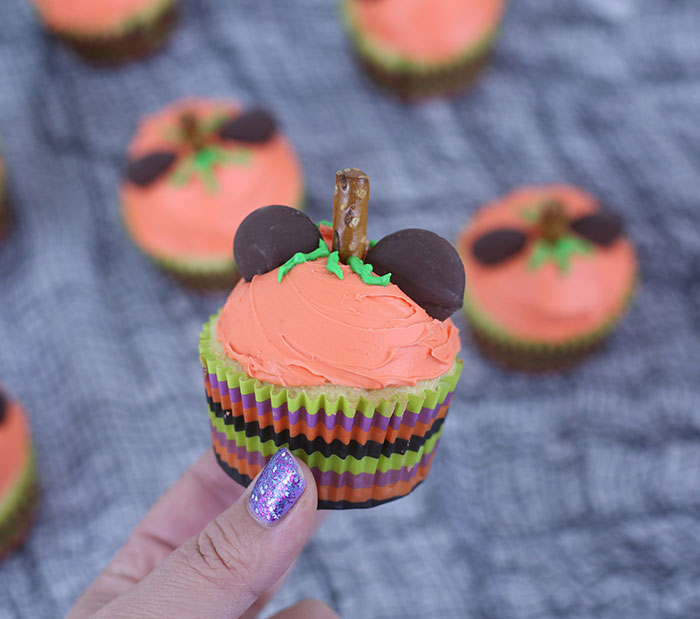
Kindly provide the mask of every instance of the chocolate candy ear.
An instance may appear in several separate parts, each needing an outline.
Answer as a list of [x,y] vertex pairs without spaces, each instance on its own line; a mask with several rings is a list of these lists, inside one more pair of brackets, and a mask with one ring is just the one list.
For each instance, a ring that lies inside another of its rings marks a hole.
[[600,246],[609,246],[619,237],[622,231],[622,218],[615,213],[608,211],[604,211],[580,217],[572,221],[570,225],[572,230],[586,239]]
[[297,252],[308,253],[318,249],[321,236],[318,228],[310,218],[300,211],[287,206],[272,205],[257,209],[248,215],[240,224],[234,238],[234,258],[239,272],[245,280],[251,281],[254,276],[270,272],[283,264]]
[[273,117],[265,110],[261,108],[255,108],[244,113],[223,125],[218,132],[221,139],[226,140],[232,140],[249,143],[262,143],[268,141],[272,136],[276,130],[276,123]]
[[7,400],[4,394],[0,390],[0,426],[5,420],[7,415],[7,411],[8,405]]
[[477,238],[472,247],[472,252],[475,258],[483,264],[489,266],[498,264],[513,256],[522,250],[526,242],[527,238],[526,234],[519,230],[506,228],[500,228],[484,234]]
[[129,181],[141,187],[149,185],[166,172],[170,168],[177,158],[176,154],[170,151],[158,151],[149,154],[134,161],[130,161],[127,167],[126,176]]
[[439,320],[445,320],[463,305],[465,285],[465,275],[462,262],[456,251],[448,241],[433,232],[421,229],[405,229],[386,236],[367,252],[365,262],[373,266],[374,273],[381,276],[391,272],[391,282],[397,285],[407,295],[426,310],[429,315]]

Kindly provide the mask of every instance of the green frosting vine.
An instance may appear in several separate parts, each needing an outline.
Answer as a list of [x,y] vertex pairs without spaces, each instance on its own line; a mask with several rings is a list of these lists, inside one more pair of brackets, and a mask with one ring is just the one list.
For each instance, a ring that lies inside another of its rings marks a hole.
[[324,241],[320,239],[319,243],[319,247],[314,251],[307,253],[297,252],[286,262],[279,268],[278,275],[278,282],[281,282],[284,276],[296,265],[315,260],[322,257],[327,257],[330,253],[328,248]]
[[[196,120],[194,132],[203,139],[205,143],[191,153],[182,157],[170,177],[172,182],[180,187],[185,184],[194,176],[199,176],[207,191],[214,193],[218,190],[218,184],[214,171],[215,167],[223,164],[242,165],[247,165],[251,162],[252,154],[250,150],[242,148],[229,149],[212,139],[219,128],[223,125],[227,118],[226,114],[218,113],[210,117]],[[188,135],[183,127],[171,127],[166,132],[167,138],[181,145],[188,145]]]
[[554,261],[557,265],[562,273],[567,273],[571,267],[571,261],[574,255],[589,255],[594,252],[591,243],[579,237],[571,235],[567,235],[552,243],[544,239],[537,240],[534,246],[528,262],[529,269],[538,269],[545,263],[550,260]]
[[328,257],[326,267],[327,271],[337,276],[340,280],[344,280],[344,275],[339,265],[339,252],[334,250]]
[[371,264],[366,264],[359,258],[355,256],[351,256],[348,260],[348,264],[355,273],[360,276],[363,283],[370,285],[376,285],[387,286],[390,282],[391,273],[388,273],[381,277],[373,274],[373,268]]

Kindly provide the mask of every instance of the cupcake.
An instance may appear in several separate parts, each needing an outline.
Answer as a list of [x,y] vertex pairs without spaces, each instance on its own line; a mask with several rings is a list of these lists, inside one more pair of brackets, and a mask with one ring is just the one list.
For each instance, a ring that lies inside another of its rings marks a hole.
[[156,262],[189,283],[200,287],[229,287],[234,283],[236,271],[231,249],[231,241],[241,221],[256,208],[273,203],[291,204],[301,208],[303,201],[303,179],[300,165],[292,146],[277,128],[273,117],[261,108],[243,109],[235,103],[188,99],[176,103],[143,121],[128,150],[128,163],[121,193],[123,215],[127,230],[137,245]]
[[485,65],[504,13],[506,0],[343,0],[344,17],[359,58],[368,73],[377,83],[394,91],[404,98],[410,99],[448,94],[465,89]]
[[633,247],[624,236],[621,218],[615,213],[602,209],[596,199],[576,187],[554,185],[520,189],[483,208],[463,231],[459,239],[459,250],[464,263],[467,283],[464,308],[478,345],[488,356],[511,367],[529,370],[559,369],[571,365],[596,348],[610,332],[624,313],[633,294],[637,273],[637,263]]
[[165,42],[176,21],[176,0],[31,0],[46,28],[86,60],[100,64],[120,63],[142,57],[159,47]]
[[365,240],[370,181],[364,173],[351,169],[337,174],[333,224],[316,226],[305,214],[285,206],[270,206],[254,211],[240,224],[233,249],[242,277],[221,310],[204,325],[199,343],[215,454],[224,471],[246,486],[276,451],[284,446],[310,466],[318,485],[319,509],[368,508],[409,494],[428,474],[461,369],[459,332],[449,318],[463,303],[464,271],[458,255],[447,241],[427,230],[409,229],[390,234],[376,243]]
[[20,404],[16,401],[10,399],[0,390],[0,558],[7,554],[22,542],[30,525],[37,498],[37,483],[35,459],[31,442],[28,420]]

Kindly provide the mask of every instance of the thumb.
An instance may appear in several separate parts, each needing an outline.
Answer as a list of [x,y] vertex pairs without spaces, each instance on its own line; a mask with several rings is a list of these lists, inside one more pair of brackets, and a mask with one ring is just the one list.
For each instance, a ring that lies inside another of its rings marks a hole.
[[238,617],[283,576],[301,551],[312,531],[317,504],[316,486],[308,467],[293,457],[287,449],[283,448],[276,453],[243,496],[196,535],[175,551],[156,569],[131,590],[102,609],[97,617],[118,617],[133,616],[142,619],[180,616],[193,618]]

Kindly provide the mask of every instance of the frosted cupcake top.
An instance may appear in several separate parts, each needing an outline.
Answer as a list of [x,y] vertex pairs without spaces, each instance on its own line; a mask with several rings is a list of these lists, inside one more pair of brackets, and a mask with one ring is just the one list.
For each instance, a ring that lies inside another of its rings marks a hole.
[[172,2],[172,0],[31,0],[36,7],[43,21],[54,30],[69,32],[88,33],[119,30],[129,22],[141,18],[146,19],[150,13],[154,13],[164,5]]
[[[282,206],[265,207],[251,214],[241,225],[236,236],[235,255],[243,280],[234,288],[218,318],[217,337],[229,357],[239,362],[247,374],[262,381],[285,386],[312,386],[328,384],[368,389],[408,386],[448,373],[460,348],[459,332],[448,316],[462,305],[465,276],[458,255],[446,240],[426,230],[404,230],[388,236],[368,248],[363,224],[355,218],[366,220],[367,177],[355,169],[337,173],[339,186],[345,185],[345,208],[338,208],[344,197],[336,195],[333,230],[323,227],[331,242],[325,241],[315,224],[302,213]],[[345,235],[339,218],[348,224]]]
[[357,28],[377,49],[411,60],[424,63],[437,63],[450,61],[483,42],[494,32],[502,18],[505,7],[505,0],[349,0],[348,11]]
[[297,205],[302,200],[303,184],[301,169],[291,145],[277,129],[273,118],[261,108],[244,110],[236,103],[187,99],[175,103],[143,121],[128,150],[129,163],[122,191],[122,203],[126,225],[134,238],[149,253],[163,258],[231,260],[231,238],[246,215],[260,206],[279,202]]
[[637,263],[633,246],[622,235],[622,220],[612,212],[602,210],[596,199],[578,188],[561,185],[522,188],[481,209],[461,234],[459,245],[465,268],[469,304],[496,326],[521,339],[555,343],[591,333],[619,315],[627,300],[636,279]]

